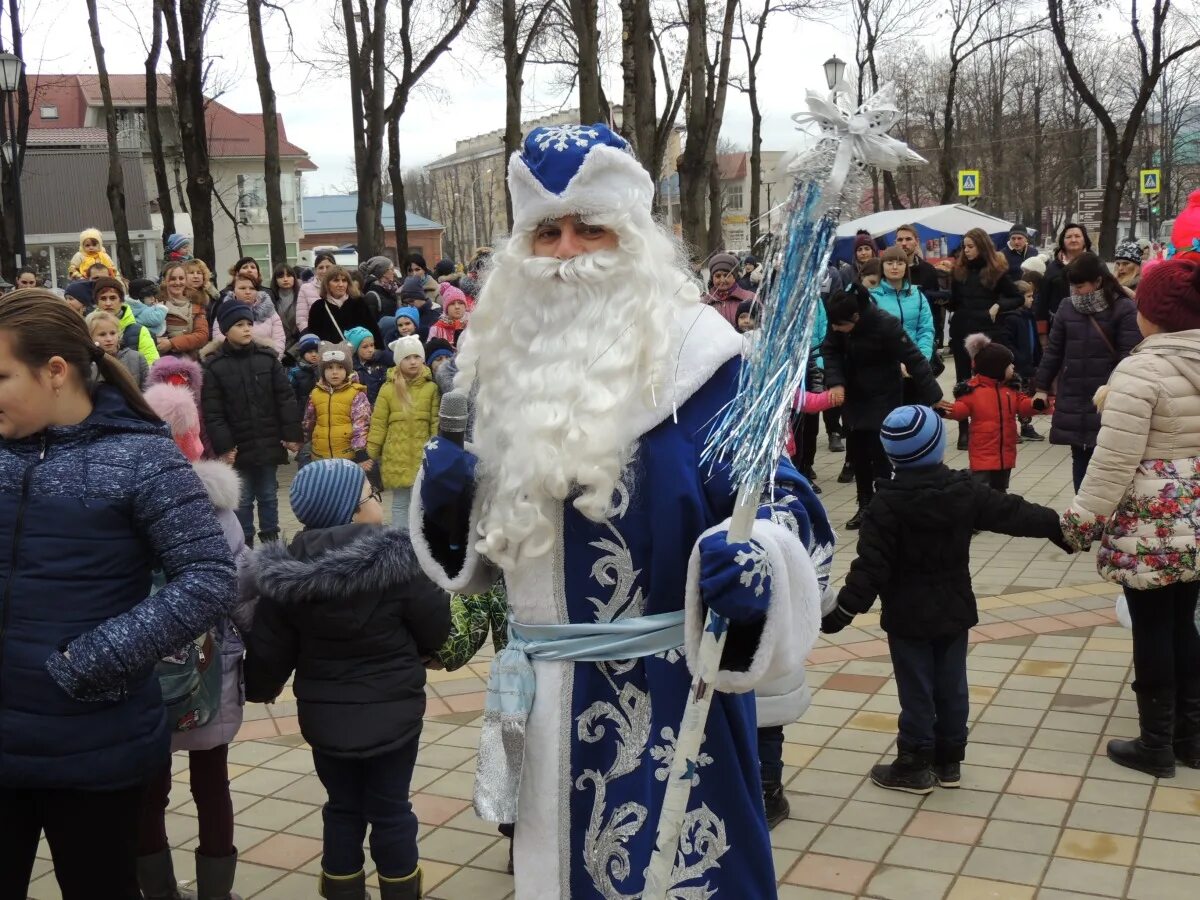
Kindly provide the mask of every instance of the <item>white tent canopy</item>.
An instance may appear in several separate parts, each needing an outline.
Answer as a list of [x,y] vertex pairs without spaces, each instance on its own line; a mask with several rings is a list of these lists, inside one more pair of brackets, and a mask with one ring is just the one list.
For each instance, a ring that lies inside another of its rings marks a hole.
[[889,234],[902,224],[922,226],[929,231],[961,236],[973,228],[981,228],[988,234],[1007,233],[1011,223],[961,204],[949,204],[930,207],[881,211],[839,225],[836,238],[852,238],[858,230],[866,230],[873,238]]

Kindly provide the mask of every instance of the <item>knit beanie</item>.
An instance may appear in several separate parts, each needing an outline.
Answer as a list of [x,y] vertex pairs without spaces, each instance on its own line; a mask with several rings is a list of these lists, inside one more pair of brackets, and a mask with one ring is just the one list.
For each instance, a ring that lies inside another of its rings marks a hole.
[[397,308],[395,316],[397,320],[402,317],[410,319],[416,327],[420,326],[420,311],[414,307],[405,306]]
[[1114,260],[1122,260],[1132,262],[1141,266],[1142,260],[1142,255],[1141,248],[1138,242],[1133,240],[1120,242],[1116,248],[1114,255]]
[[150,279],[141,278],[132,280],[129,284],[128,292],[128,296],[133,299],[142,300],[149,297],[153,297],[157,293],[158,287],[157,283]]
[[440,303],[444,307],[448,306],[452,303],[458,302],[466,304],[466,297],[464,292],[450,282],[442,282],[439,286]]
[[298,471],[292,481],[289,492],[290,503],[295,517],[307,528],[318,529],[350,524],[358,506],[365,474],[359,465],[350,460],[338,458],[313,461]]
[[884,421],[879,434],[886,454],[897,469],[936,465],[942,462],[945,449],[945,430],[942,420],[935,411],[926,406],[910,405],[899,407],[891,412]]
[[974,367],[977,374],[999,381],[1004,381],[1009,367],[1014,361],[1014,357],[1010,349],[1003,345],[995,342],[990,342],[977,351],[974,357]]
[[453,274],[455,270],[455,265],[450,259],[444,258],[436,262],[433,273],[435,277],[439,278]]
[[[1170,245],[1167,251],[1168,258],[1173,258],[1186,253],[1200,255],[1200,189],[1190,194],[1186,205],[1176,218],[1172,228]],[[1139,303],[1141,286],[1139,282]]]
[[321,342],[318,336],[314,334],[305,334],[300,337],[296,343],[294,349],[296,354],[301,356],[310,350],[318,350]]
[[102,290],[116,290],[123,301],[126,296],[124,284],[118,279],[105,276],[92,280],[92,296],[97,298]]
[[373,256],[362,265],[360,269],[364,277],[370,277],[379,278],[394,265],[391,259],[385,256]]
[[1137,288],[1137,311],[1146,319],[1168,332],[1175,332],[1200,328],[1200,252],[1164,261],[1153,267],[1145,267]]
[[247,304],[236,302],[226,302],[220,308],[217,318],[221,332],[227,334],[232,327],[238,322],[244,320],[253,324],[254,320],[253,312]]
[[416,355],[425,358],[425,351],[418,335],[401,336],[389,346],[394,359],[398,363],[405,358],[411,355]]
[[1036,256],[1025,259],[1021,261],[1021,270],[1032,272],[1044,278],[1046,271],[1046,262],[1044,258],[1040,256]]
[[756,298],[750,300],[742,301],[737,308],[737,316],[739,317],[745,314],[750,314],[754,320],[758,320],[761,314],[762,306]]
[[350,345],[354,353],[357,353],[364,340],[369,339],[374,339],[372,333],[361,325],[345,330],[344,335],[345,341]]
[[1022,224],[1018,223],[1014,223],[1010,229],[1009,232],[1010,237],[1014,235],[1022,236],[1028,239],[1029,237],[1029,230]]
[[335,343],[322,341],[319,348],[319,357],[317,367],[320,377],[324,378],[325,372],[328,366],[334,364],[339,364],[349,373],[354,371],[352,359],[354,351],[349,343]]
[[455,356],[455,348],[447,340],[440,338],[431,338],[426,341],[424,348],[425,357],[427,364],[431,364],[439,358],[446,356]]
[[426,295],[424,289],[425,277],[418,275],[410,275],[404,279],[400,293],[401,299],[426,299]]
[[715,274],[721,272],[732,272],[737,268],[738,264],[735,256],[728,253],[716,253],[708,260],[708,266],[710,274]]
[[878,256],[878,248],[874,241],[869,235],[861,234],[856,237],[854,243],[854,250],[856,251],[861,246],[866,246],[870,247],[875,255]]
[[165,249],[169,252],[177,251],[191,244],[191,239],[184,235],[177,233],[173,233],[166,238],[165,245]]
[[458,287],[462,290],[464,294],[470,297],[477,297],[479,292],[479,284],[476,278],[469,275],[465,275],[458,281]]

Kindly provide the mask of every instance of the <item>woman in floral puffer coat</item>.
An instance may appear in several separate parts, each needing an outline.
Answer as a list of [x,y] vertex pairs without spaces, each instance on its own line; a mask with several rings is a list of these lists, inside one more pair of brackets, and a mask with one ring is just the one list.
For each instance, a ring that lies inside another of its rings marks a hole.
[[1124,586],[1133,627],[1135,682],[1141,737],[1131,741],[1110,741],[1107,754],[1115,763],[1159,777],[1173,777],[1176,759],[1192,768],[1200,768],[1200,640],[1194,620],[1200,584],[1197,554],[1200,543],[1200,258],[1184,258],[1163,263],[1146,275],[1139,285],[1138,323],[1146,337],[1114,370],[1106,387],[1096,396],[1103,413],[1096,448],[1076,498],[1064,515],[1064,536],[1082,550],[1099,537],[1098,570],[1106,578]]

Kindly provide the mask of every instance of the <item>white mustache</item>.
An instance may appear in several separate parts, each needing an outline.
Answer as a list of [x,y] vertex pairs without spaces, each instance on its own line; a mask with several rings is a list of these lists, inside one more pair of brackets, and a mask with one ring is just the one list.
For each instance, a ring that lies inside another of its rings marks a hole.
[[595,252],[585,253],[570,259],[562,260],[552,257],[531,257],[521,262],[522,272],[531,279],[544,280],[557,279],[564,282],[592,282],[603,281],[610,277],[622,261],[622,254],[615,250],[600,250]]

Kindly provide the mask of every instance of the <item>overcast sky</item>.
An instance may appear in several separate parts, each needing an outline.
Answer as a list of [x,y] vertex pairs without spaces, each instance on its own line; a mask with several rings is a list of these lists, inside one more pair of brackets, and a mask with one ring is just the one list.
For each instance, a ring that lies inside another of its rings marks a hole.
[[[331,33],[338,0],[278,0],[287,9],[295,31],[295,59],[289,54],[282,16],[271,14],[266,25],[277,101],[290,140],[306,149],[320,170],[305,176],[306,194],[329,193],[352,182],[352,150],[348,77],[343,73],[316,71],[307,61],[322,59],[335,36]],[[504,127],[503,65],[462,37],[426,76],[437,91],[415,98],[404,115],[401,148],[406,169],[454,152],[456,140]],[[790,115],[801,107],[804,88],[825,89],[822,62],[834,51],[844,60],[853,56],[853,41],[848,20],[817,26],[780,15],[769,22],[760,68],[760,106],[764,114],[764,150],[787,150],[796,144]],[[25,59],[30,72],[95,73],[84,0],[35,0],[25,5]],[[221,54],[215,69],[220,82],[229,86],[220,101],[240,113],[261,110],[244,16],[235,11],[245,5],[231,2],[211,34],[207,52]],[[150,0],[100,0],[100,21],[110,73],[143,73]],[[552,92],[547,71],[533,67],[526,73],[525,118],[559,109],[563,99]],[[748,147],[751,113],[745,96],[730,89],[722,136]],[[619,47],[602,65],[606,94],[617,103],[621,94]],[[742,53],[734,52],[734,70],[741,67]],[[619,30],[619,17],[608,24]]]

